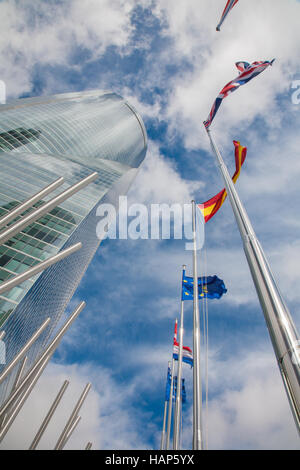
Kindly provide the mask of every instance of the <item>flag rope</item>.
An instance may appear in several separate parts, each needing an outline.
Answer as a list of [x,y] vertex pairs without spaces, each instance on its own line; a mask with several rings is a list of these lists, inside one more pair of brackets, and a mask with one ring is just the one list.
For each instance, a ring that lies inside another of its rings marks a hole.
[[[206,328],[205,337],[206,341],[205,346],[205,445],[206,451],[208,448],[208,343],[209,339],[208,334],[208,300],[206,296],[205,299],[205,303],[204,301],[205,309],[205,324]],[[207,277],[207,257],[206,248],[204,245],[204,275],[206,279]]]
[[181,406],[180,419],[180,426],[179,443],[179,449],[182,449],[182,437],[183,421],[182,404],[182,399],[180,405]]
[[[204,419],[202,425],[205,423],[203,439],[203,448],[207,450],[208,442],[208,297],[205,295],[201,302],[201,308],[200,310],[202,318],[200,322],[200,327],[202,331],[202,341],[204,353],[204,378],[205,390],[204,394],[205,400],[205,410]],[[199,263],[202,268],[202,275],[204,279],[204,283],[206,283],[208,278],[207,269],[207,256],[206,245],[204,244],[202,249],[199,252]]]
[[[203,329],[203,335],[204,361],[204,372],[205,394],[204,392],[205,400],[205,421],[204,419],[205,426],[205,430],[203,438],[203,447],[207,450],[208,440],[208,304],[207,295],[202,299],[201,306],[201,312]],[[207,282],[207,256],[206,247],[205,244],[200,252],[201,256],[201,266],[203,270],[203,277]]]

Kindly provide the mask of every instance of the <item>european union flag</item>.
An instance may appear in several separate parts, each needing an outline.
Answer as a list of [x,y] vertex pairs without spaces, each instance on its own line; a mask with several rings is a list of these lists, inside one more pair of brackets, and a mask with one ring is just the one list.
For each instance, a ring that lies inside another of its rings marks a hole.
[[[187,403],[186,402],[186,393],[185,384],[185,380],[186,379],[182,378],[181,395],[181,399],[183,404]],[[174,377],[173,395],[173,400],[176,400],[177,388],[177,376]]]
[[185,379],[182,379],[182,403],[186,403],[186,394],[185,383]]
[[169,401],[170,397],[171,381],[171,372],[170,367],[168,367],[167,376],[166,384],[165,395],[165,401]]
[[[198,277],[198,293],[199,299],[205,298],[214,299],[220,299],[223,294],[227,292],[224,282],[215,275],[214,276]],[[182,300],[193,300],[193,277],[185,276],[185,272],[183,272],[182,285]]]

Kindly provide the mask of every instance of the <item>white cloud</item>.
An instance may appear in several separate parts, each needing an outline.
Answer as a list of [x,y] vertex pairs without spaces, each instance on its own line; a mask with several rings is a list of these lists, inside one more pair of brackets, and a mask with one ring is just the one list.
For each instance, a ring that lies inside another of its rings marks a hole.
[[63,382],[67,379],[70,383],[38,447],[43,450],[53,449],[70,415],[85,386],[89,381],[93,384],[79,413],[81,419],[76,429],[64,449],[84,449],[88,441],[93,442],[93,449],[137,449],[146,447],[146,442],[138,431],[138,418],[128,404],[132,391],[130,384],[123,384],[121,394],[120,388],[109,371],[93,364],[75,365],[62,365],[51,363],[42,376],[1,444],[1,449],[28,449],[43,419],[50,407]]
[[[298,73],[300,64],[297,52],[299,37],[298,19],[300,6],[296,1],[290,0],[284,3],[279,0],[268,0],[262,3],[258,0],[239,3],[232,11],[228,17],[221,33],[216,33],[214,27],[217,22],[216,12],[222,10],[220,3],[215,1],[200,2],[196,0],[188,2],[178,1],[175,9],[171,0],[159,5],[159,14],[166,19],[168,26],[165,31],[174,41],[174,58],[186,55],[193,67],[171,80],[172,89],[165,117],[171,121],[174,131],[180,130],[187,146],[191,148],[208,148],[207,140],[202,122],[208,115],[214,100],[223,86],[238,75],[234,65],[237,60],[245,60],[249,62],[256,60],[270,60],[276,58],[274,65],[246,86],[241,88],[222,103],[213,125],[219,140],[223,143],[232,129],[241,127],[259,116],[263,117],[270,126],[279,129],[284,117],[280,112],[276,97],[280,93],[287,94],[291,83],[291,75]],[[288,22],[283,18],[289,18]]]
[[[149,442],[155,429],[151,426],[146,426],[140,431],[141,422],[147,420],[131,406],[131,401],[137,390],[151,392],[162,386],[162,397],[164,392],[162,383],[161,364],[168,362],[168,348],[153,348],[144,346],[125,356],[136,371],[132,380],[127,383],[122,383],[122,394],[119,386],[109,371],[94,364],[72,365],[62,365],[51,363],[46,370],[1,445],[1,449],[27,449],[62,383],[67,378],[70,383],[64,398],[52,419],[38,447],[40,449],[53,449],[66,422],[86,383],[91,381],[92,387],[80,412],[82,419],[65,449],[83,449],[88,441],[93,442],[93,449],[142,449],[149,448]],[[209,354],[209,368],[208,445],[209,449],[297,449],[299,445],[298,437],[274,355],[270,352],[270,348],[258,343],[256,351],[248,352],[246,343],[237,356],[235,353],[223,359],[222,350],[211,350]],[[184,409],[183,448],[191,448],[192,427],[191,399],[192,393],[192,370],[185,366],[185,374],[188,397],[188,404]],[[157,431],[156,436],[158,447],[160,435]],[[203,432],[207,428],[203,421]],[[202,415],[205,419],[205,405]]]
[[218,395],[213,397],[209,403],[209,449],[299,449],[299,444],[297,432],[288,401],[276,362],[275,358],[268,350],[262,349],[259,343],[255,352],[242,352],[234,358],[233,356],[224,361],[215,357],[210,360],[210,364],[212,388],[216,386],[219,390]]
[[116,46],[121,50],[127,43],[132,29],[130,21],[130,13],[134,5],[133,1],[101,0],[75,0],[57,3],[49,2],[36,2],[36,0],[27,0],[20,2],[13,0],[6,0],[0,3],[0,14],[2,21],[0,40],[0,78],[6,82],[8,98],[15,97],[22,93],[31,91],[33,69],[36,64],[61,65],[68,65],[73,47],[87,48],[92,54],[91,58],[100,57],[108,46]]
[[[148,42],[140,42],[153,65],[142,83],[143,72],[135,71],[144,88],[162,85],[164,66],[185,61],[191,65],[169,77],[166,88],[167,107],[159,97],[150,105],[133,96],[133,91],[124,86],[125,95],[144,116],[168,121],[170,132],[182,136],[188,149],[208,149],[208,140],[202,125],[218,92],[225,83],[236,76],[234,63],[238,60],[276,59],[275,65],[224,101],[213,124],[220,144],[232,156],[232,145],[229,133],[245,132],[250,146],[247,169],[240,177],[239,189],[251,213],[260,212],[254,221],[260,233],[270,241],[267,245],[268,255],[282,291],[291,302],[298,302],[300,247],[294,231],[300,226],[295,219],[295,207],[286,203],[283,224],[293,230],[293,241],[289,242],[290,229],[277,246],[274,239],[276,220],[271,221],[263,213],[259,197],[275,195],[273,209],[283,196],[288,203],[287,187],[297,193],[299,175],[297,126],[292,126],[289,132],[283,135],[285,113],[296,110],[275,100],[281,92],[281,99],[288,96],[291,77],[299,68],[299,4],[292,0],[275,0],[240,2],[230,14],[220,34],[214,30],[224,3],[210,0],[205,2],[177,0],[175,9],[173,0],[165,0],[156,4],[152,11],[161,20],[162,32],[169,39],[168,48],[151,53]],[[30,0],[22,2],[6,1],[0,3],[2,30],[0,41],[0,78],[7,82],[8,92],[12,97],[31,89],[31,74],[35,64],[68,64],[73,44],[89,49],[92,59],[101,55],[110,44],[118,47],[120,54],[126,54],[132,27],[129,19],[135,2],[77,0],[56,5],[55,16],[52,4]],[[127,360],[138,369],[133,379],[122,387],[122,397],[119,392],[119,384],[107,370],[96,365],[76,366],[50,365],[3,444],[3,448],[27,448],[37,428],[63,380],[70,377],[70,394],[41,445],[52,449],[56,439],[85,383],[91,381],[93,386],[82,412],[82,419],[68,447],[80,449],[91,439],[95,448],[141,448],[147,446],[148,435],[140,435],[141,423],[135,419],[135,410],[123,405],[139,384],[149,387],[156,386],[161,372],[158,365],[167,361],[169,348],[159,344],[154,352],[147,346],[129,350]],[[273,355],[259,350],[223,360],[212,353],[210,373],[211,390],[209,443],[211,448],[295,448],[297,443],[294,426]],[[215,244],[207,252],[209,274],[217,274],[224,279],[228,292],[222,299],[226,307],[259,305],[233,220],[222,217],[230,209],[228,200],[208,232]],[[191,182],[182,178],[174,162],[160,154],[158,145],[150,141],[148,154],[130,193],[130,201],[150,203],[189,202],[194,194],[202,194],[207,181]],[[138,280],[143,273],[145,282],[160,281],[169,288],[178,283],[183,258],[191,256],[180,249],[167,248],[158,241],[155,245],[144,241],[127,247],[115,262],[108,263],[110,272],[131,272]],[[151,321],[175,317],[178,302],[167,295],[158,301]],[[249,130],[248,125],[259,116],[265,120],[268,146],[261,149],[263,140],[260,134]],[[99,311],[93,325],[109,316],[111,337],[121,312]],[[122,306],[129,289],[125,282],[112,295]],[[88,333],[75,326],[67,345]],[[101,272],[94,279],[103,276],[106,247],[102,249]],[[92,315],[99,307],[97,298],[94,305],[88,305]],[[191,429],[187,428],[184,441],[189,445]]]
[[159,152],[158,145],[149,140],[149,146],[147,156],[136,178],[128,195],[131,200],[144,203],[177,203],[186,204],[190,203],[194,191],[198,190],[205,185],[202,181],[196,182],[185,180],[180,176],[175,162],[162,156]]

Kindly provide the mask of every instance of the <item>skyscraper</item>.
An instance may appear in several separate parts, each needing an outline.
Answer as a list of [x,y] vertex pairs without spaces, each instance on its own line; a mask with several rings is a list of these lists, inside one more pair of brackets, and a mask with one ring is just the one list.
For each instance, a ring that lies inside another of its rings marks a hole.
[[[28,355],[28,368],[54,333],[59,320],[97,249],[101,241],[96,237],[96,226],[99,220],[95,213],[100,202],[110,202],[117,205],[119,195],[126,193],[146,154],[147,142],[146,131],[142,120],[134,108],[118,95],[110,92],[89,91],[78,93],[71,93],[39,98],[26,98],[0,106],[0,217],[59,177],[64,177],[64,184],[34,205],[37,207],[65,189],[93,172],[98,172],[97,179],[27,227],[0,246],[0,285],[6,280],[79,241],[84,245],[80,250],[0,296],[0,331],[5,330],[6,360],[8,364],[47,317],[51,318],[50,324],[31,348]],[[8,395],[12,385],[15,371],[2,384],[0,390],[0,402]]]

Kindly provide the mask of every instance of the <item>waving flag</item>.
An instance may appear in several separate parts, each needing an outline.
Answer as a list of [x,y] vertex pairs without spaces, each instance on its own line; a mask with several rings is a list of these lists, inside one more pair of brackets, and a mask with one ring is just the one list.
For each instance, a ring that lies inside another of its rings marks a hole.
[[216,28],[217,31],[220,31],[220,28],[223,22],[231,9],[235,6],[238,1],[239,0],[228,0],[226,5],[225,7],[219,23]]
[[[214,276],[198,277],[198,294],[200,298],[220,299],[224,293],[228,292],[227,291],[223,280],[219,279],[215,274]],[[182,300],[193,300],[193,285],[194,281],[193,277],[185,276],[185,272],[183,276],[182,287]]]
[[[182,349],[182,361],[192,366],[193,366],[193,356],[192,351],[189,347],[183,346]],[[174,334],[173,347],[173,358],[178,361],[179,355],[179,344],[177,341],[177,321],[176,319],[175,326]]]
[[[213,217],[220,208],[227,197],[227,193],[225,188],[212,198],[202,204],[198,204],[198,207],[201,211],[203,215],[205,223],[212,217]],[[236,169],[234,174],[232,177],[233,182],[235,183],[239,176],[241,169],[246,157],[247,148],[242,146],[239,141],[233,141],[235,148],[235,161]]]
[[270,65],[272,65],[275,59],[271,61],[257,61],[250,64],[247,62],[240,61],[235,64],[239,72],[239,76],[234,79],[227,84],[221,91],[215,101],[213,105],[209,115],[206,121],[204,121],[204,127],[209,128],[221,104],[223,99],[225,98],[231,93],[239,88],[240,86],[245,84],[258,75],[263,71]]

